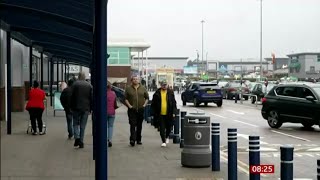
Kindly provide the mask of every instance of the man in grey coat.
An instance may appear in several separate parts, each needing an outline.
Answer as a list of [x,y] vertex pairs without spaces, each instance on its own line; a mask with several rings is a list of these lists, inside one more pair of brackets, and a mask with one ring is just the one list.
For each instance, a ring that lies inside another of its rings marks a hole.
[[80,71],[78,79],[72,86],[71,104],[71,108],[73,116],[73,120],[74,136],[75,140],[74,147],[84,148],[84,144],[83,142],[88,116],[91,113],[92,109],[92,93],[93,93],[91,84],[86,81],[85,79],[85,75],[82,71],[81,73]]

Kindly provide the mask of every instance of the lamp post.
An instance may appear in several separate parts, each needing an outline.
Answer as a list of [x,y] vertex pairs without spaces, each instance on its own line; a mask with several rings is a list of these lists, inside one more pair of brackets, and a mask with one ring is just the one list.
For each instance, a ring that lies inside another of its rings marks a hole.
[[262,0],[260,0],[260,82],[262,79],[263,72],[262,65]]
[[202,71],[204,71],[204,63],[203,65],[204,61],[204,54],[203,50],[204,44],[204,22],[206,21],[202,20],[201,22],[202,26],[202,64],[201,62],[202,66]]

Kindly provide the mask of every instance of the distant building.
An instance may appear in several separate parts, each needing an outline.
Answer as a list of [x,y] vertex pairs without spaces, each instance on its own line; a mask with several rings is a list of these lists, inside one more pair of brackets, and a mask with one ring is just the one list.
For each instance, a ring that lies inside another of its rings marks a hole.
[[291,54],[287,55],[289,58],[288,69],[289,67],[289,76],[294,76],[300,79],[313,78],[319,78],[320,76],[320,53],[297,53],[295,54]]
[[132,58],[132,68],[137,69],[144,67],[144,69],[147,69],[148,73],[147,71],[148,74],[153,73],[154,73],[156,69],[161,68],[172,68],[174,69],[176,73],[181,74],[183,71],[184,66],[188,65],[187,64],[188,57],[140,57],[140,58],[135,56],[135,57]]

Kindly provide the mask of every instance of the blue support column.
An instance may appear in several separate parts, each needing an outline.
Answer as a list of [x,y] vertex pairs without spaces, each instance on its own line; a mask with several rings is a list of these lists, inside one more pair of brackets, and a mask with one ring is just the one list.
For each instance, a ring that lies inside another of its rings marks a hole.
[[50,81],[50,59],[51,58],[47,57],[47,84],[49,87],[50,83],[49,84]]
[[[249,165],[250,169],[253,165],[260,165],[260,137],[258,136],[249,136]],[[260,173],[252,173],[252,171],[250,171],[250,180],[260,180]]]
[[[92,128],[93,144],[93,160],[97,159],[96,158],[96,130],[95,126],[96,127],[95,113],[96,111],[95,101],[93,101],[93,108],[94,112],[92,114]],[[90,66],[91,82],[91,83],[94,88],[96,87],[95,78],[94,63],[94,59]],[[93,97],[97,97],[95,95],[95,91],[93,91]]]
[[54,67],[53,58],[51,58],[50,61],[50,74],[51,72],[50,79],[50,105],[53,106],[53,92],[54,76]]
[[67,63],[65,60],[64,67],[64,78],[65,82],[68,82],[67,73]]
[[43,63],[43,52],[41,52],[40,57],[41,68],[40,75],[40,87],[43,91],[43,81],[44,71],[43,66],[44,68]]
[[59,61],[58,59],[56,64],[57,66],[56,70],[57,68],[56,75],[56,79],[57,77],[56,82],[56,87],[57,85],[56,91],[59,92]]
[[32,77],[33,71],[32,73],[33,67],[32,69],[33,62],[33,58],[32,60],[33,54],[32,44],[29,49],[29,88],[30,86],[29,90],[32,86],[32,79],[33,81]]
[[7,113],[6,111],[7,117],[7,134],[11,134],[12,130],[11,124],[12,116],[11,118],[12,100],[12,86],[11,65],[11,32],[7,31],[7,86],[7,105],[6,103],[7,109]]
[[228,128],[228,180],[237,180],[237,129],[235,128]]
[[95,73],[95,79],[96,83],[100,85],[94,87],[95,97],[96,102],[95,107],[96,112],[94,112],[95,116],[96,124],[96,133],[95,131],[96,146],[95,174],[95,180],[108,180],[107,156],[107,152],[108,152],[106,140],[107,136],[106,107],[107,73],[107,0],[95,0],[95,4],[94,37],[94,55],[95,65],[94,69]]

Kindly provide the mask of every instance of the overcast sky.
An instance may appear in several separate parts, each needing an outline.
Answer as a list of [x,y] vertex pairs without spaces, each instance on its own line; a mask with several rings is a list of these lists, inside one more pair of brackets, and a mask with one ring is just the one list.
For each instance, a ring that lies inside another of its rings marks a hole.
[[[206,52],[208,52],[208,59],[219,59],[218,60],[255,58],[259,59],[260,39],[260,0],[151,0],[109,0],[108,7],[108,36],[116,38],[142,38],[149,43],[151,47],[148,52],[149,56],[186,56],[193,59],[196,58],[196,50],[199,50],[201,60],[201,19],[205,20],[204,27],[204,60],[206,57]],[[270,57],[273,51],[277,57],[284,57],[288,54],[302,52],[320,52],[320,0],[263,0],[263,57]]]

